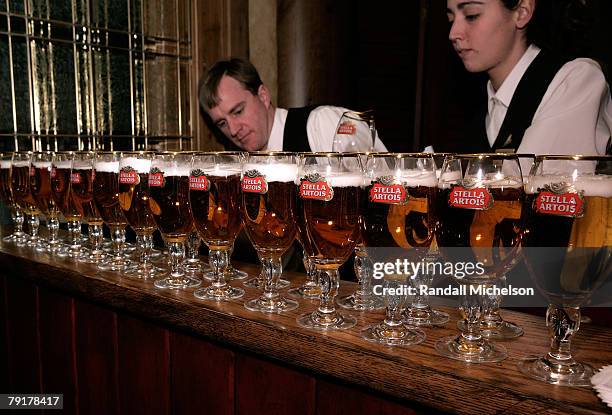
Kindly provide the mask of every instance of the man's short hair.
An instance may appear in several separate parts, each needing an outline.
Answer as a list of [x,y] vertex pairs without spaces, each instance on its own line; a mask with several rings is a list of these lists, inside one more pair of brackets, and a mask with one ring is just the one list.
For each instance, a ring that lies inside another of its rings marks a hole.
[[251,62],[245,59],[237,58],[233,58],[226,60],[220,60],[213,64],[207,72],[200,87],[199,96],[201,106],[205,109],[210,109],[215,107],[219,104],[218,90],[219,84],[223,76],[226,75],[233,78],[254,95],[258,95],[259,87],[263,84],[256,69]]

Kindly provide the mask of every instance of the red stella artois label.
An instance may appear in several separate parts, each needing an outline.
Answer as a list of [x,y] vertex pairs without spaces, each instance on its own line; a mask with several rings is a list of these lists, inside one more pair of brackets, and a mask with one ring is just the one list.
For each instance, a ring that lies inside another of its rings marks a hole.
[[71,175],[71,183],[76,184],[80,184],[82,180],[81,175],[79,172],[72,172]]
[[329,201],[333,199],[334,193],[333,189],[319,173],[310,173],[300,180],[299,194],[302,199],[311,199]]
[[369,192],[369,198],[370,202],[400,205],[406,204],[408,200],[408,194],[404,186],[396,182],[394,176],[380,176],[373,182]]
[[191,171],[189,179],[189,186],[190,190],[201,191],[209,191],[210,183],[203,171],[199,169],[194,169],[196,170]]
[[164,178],[164,172],[159,169],[160,168],[154,167],[150,170],[148,177],[148,183],[150,187],[163,187],[165,183]]
[[263,194],[267,193],[268,189],[268,185],[263,174],[258,171],[254,169],[253,170],[249,170],[244,173],[241,183],[241,188],[243,192]]
[[477,210],[487,210],[493,206],[494,200],[488,189],[481,187],[472,187],[468,185],[462,186],[459,185],[452,187],[448,202],[450,207]]
[[55,178],[57,174],[57,169],[54,167],[51,168],[50,176],[51,178]]
[[134,168],[130,166],[122,167],[119,173],[119,183],[124,184],[132,185],[139,184],[140,180],[138,172]]
[[29,176],[35,176],[35,174],[36,168],[34,166],[30,166],[29,172]]
[[344,121],[338,126],[337,133],[338,134],[354,135],[356,132],[356,127],[352,122],[348,121]]
[[536,211],[541,214],[579,218],[584,215],[585,203],[582,192],[578,192],[574,187],[566,183],[554,183],[545,185],[543,188],[539,189],[536,197],[534,201],[534,206]]

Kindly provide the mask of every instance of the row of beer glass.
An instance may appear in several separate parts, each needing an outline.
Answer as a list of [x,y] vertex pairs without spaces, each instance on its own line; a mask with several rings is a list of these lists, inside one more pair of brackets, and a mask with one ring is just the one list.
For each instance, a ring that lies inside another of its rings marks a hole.
[[[377,153],[253,153],[231,152],[203,153],[102,152],[98,153],[33,153],[28,164],[23,154],[12,155],[12,169],[10,185],[16,204],[33,217],[37,206],[49,219],[51,230],[58,211],[67,219],[72,236],[68,255],[76,255],[80,229],[76,222],[82,217],[96,229],[104,220],[115,236],[129,224],[136,232],[141,250],[140,264],[128,274],[150,279],[161,271],[149,261],[152,234],[157,227],[169,248],[170,269],[165,278],[155,280],[157,288],[194,288],[202,282],[181,268],[185,241],[194,228],[209,248],[213,280],[211,286],[194,291],[197,298],[214,301],[240,298],[245,291],[227,283],[232,245],[243,226],[262,263],[262,296],[245,302],[246,309],[265,312],[284,312],[298,308],[298,302],[279,293],[282,272],[281,257],[297,237],[303,248],[309,277],[304,285],[292,291],[293,296],[320,299],[318,310],[297,317],[301,327],[324,330],[348,328],[356,325],[356,318],[335,308],[339,280],[338,269],[355,251],[357,275],[361,284],[356,293],[337,302],[347,308],[367,310],[381,308],[380,298],[370,295],[366,250],[377,250],[376,261],[392,262],[399,258],[414,262],[441,257],[452,261],[479,261],[485,272],[476,277],[459,279],[461,284],[484,285],[501,281],[520,259],[520,246],[557,246],[545,229],[601,233],[610,227],[611,157],[538,157],[528,180],[524,184],[520,156],[499,154],[479,155],[447,155],[442,166],[433,154]],[[426,335],[418,326],[436,327],[448,322],[448,314],[430,308],[426,295],[416,295],[408,310],[404,310],[407,297],[400,288],[409,281],[414,287],[431,285],[431,276],[390,273],[384,278],[386,317],[380,324],[362,329],[364,339],[389,345],[410,345],[422,342]],[[439,340],[435,347],[444,356],[470,362],[496,362],[507,357],[504,347],[488,342],[486,337],[513,338],[522,334],[522,329],[501,319],[498,302],[483,313],[482,299],[467,294],[461,303],[462,334]],[[589,377],[589,366],[576,364],[565,345],[544,359],[532,359],[521,366],[526,373],[554,383],[581,384]],[[566,303],[553,303],[554,294],[547,293],[551,299],[549,311],[567,319]],[[128,267],[119,247],[107,269],[124,269]],[[526,258],[536,271],[534,278],[560,278],[539,267],[536,258]],[[591,270],[610,271],[610,255],[597,255],[608,263],[589,264]],[[596,248],[611,251],[608,233],[597,240]],[[574,327],[576,322],[556,320],[556,335],[564,334],[560,327]],[[566,200],[580,202],[583,210],[567,212]],[[564,293],[564,302],[568,298],[585,300],[584,286],[580,294]],[[467,248],[470,253],[467,258],[453,248]],[[98,253],[96,235],[90,256]],[[603,204],[604,208],[586,209],[585,205]],[[591,291],[600,279],[591,277]],[[40,195],[47,184],[50,197]],[[49,246],[56,246],[56,237],[50,237]],[[7,197],[6,185],[2,184],[2,196]]]

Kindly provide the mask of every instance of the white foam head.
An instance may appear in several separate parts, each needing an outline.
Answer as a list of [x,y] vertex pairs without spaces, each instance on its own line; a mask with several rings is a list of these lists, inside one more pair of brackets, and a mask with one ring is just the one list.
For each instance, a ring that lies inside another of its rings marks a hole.
[[406,186],[412,187],[415,186],[419,186],[436,187],[437,183],[437,180],[435,171],[411,170],[401,170],[396,177]]
[[139,173],[149,173],[152,161],[149,159],[145,159],[133,157],[127,157],[121,160],[121,166],[125,167],[130,166]]
[[25,167],[30,165],[30,161],[28,160],[19,160],[17,161],[13,161],[13,167]]
[[11,166],[11,161],[9,160],[1,160],[0,163],[0,168],[3,169],[9,169]]
[[296,164],[291,164],[286,163],[282,164],[245,164],[242,171],[256,170],[265,176],[266,182],[272,182],[276,181],[281,182],[295,182],[297,177],[298,167]]
[[331,173],[325,177],[328,184],[333,187],[362,187],[364,184],[364,176],[359,173],[341,173],[335,174]]
[[49,161],[33,161],[32,164],[34,167],[39,168],[50,168],[51,166],[51,162]]
[[172,165],[168,164],[168,165],[154,163],[151,167],[156,167],[163,172],[165,177],[169,177],[176,176],[180,177],[183,176],[189,176],[190,172],[190,168],[189,165],[180,165],[182,166]]
[[531,194],[535,193],[546,185],[557,183],[566,183],[572,185],[578,191],[583,191],[585,196],[596,196],[608,198],[612,197],[612,176],[600,175],[589,175],[574,177],[570,176],[550,175],[543,175],[541,176],[530,176],[527,180],[525,187],[526,193]]
[[98,172],[115,173],[119,172],[119,161],[104,162],[100,162],[98,161],[96,162],[95,163],[95,170]]
[[203,171],[206,175],[220,177],[226,177],[234,175],[240,175],[241,171],[241,166],[238,164],[217,164],[213,166],[209,165],[199,166],[197,164],[192,167],[192,170],[199,169]]
[[71,160],[62,160],[58,161],[55,161],[52,163],[55,168],[62,169],[70,169],[72,164]]

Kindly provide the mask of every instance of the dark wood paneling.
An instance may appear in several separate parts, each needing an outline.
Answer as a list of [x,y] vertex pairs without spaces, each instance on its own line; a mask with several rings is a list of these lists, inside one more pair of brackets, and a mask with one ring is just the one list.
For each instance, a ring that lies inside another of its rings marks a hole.
[[398,403],[393,402],[359,389],[342,385],[319,379],[317,382],[317,415],[342,415],[346,414],[357,415],[367,415],[371,414],[384,415],[413,415],[419,413],[414,410]]
[[118,413],[118,386],[116,338],[116,318],[115,313],[104,308],[83,301],[75,300],[75,325],[78,390],[78,398],[81,414],[96,413],[105,414]]
[[209,342],[187,335],[171,332],[170,337],[171,363],[172,409],[173,415],[199,413],[225,415],[234,414],[234,354],[231,350],[214,345]]
[[168,331],[145,321],[123,315],[118,315],[117,323],[119,382],[119,390],[120,412],[127,414],[144,413],[149,415],[160,414],[168,414],[170,410],[169,343],[169,335]]
[[0,390],[9,391],[9,372],[8,359],[9,357],[7,347],[8,338],[7,337],[7,328],[6,324],[7,320],[7,315],[5,299],[5,295],[6,291],[5,286],[6,282],[6,278],[3,274],[0,278]]
[[236,361],[236,413],[240,415],[274,414],[278,415],[289,414],[287,415],[301,414],[306,415],[315,413],[315,379],[310,376],[274,363],[242,354],[237,354]]
[[39,289],[39,295],[41,356],[43,388],[43,393],[64,393],[64,410],[68,413],[75,413],[78,406],[76,386],[76,363],[73,308],[74,300],[66,296],[47,289]]
[[37,287],[30,282],[16,277],[8,277],[6,283],[6,290],[8,341],[8,347],[10,382],[10,391],[18,393],[40,393],[41,389],[38,323]]

